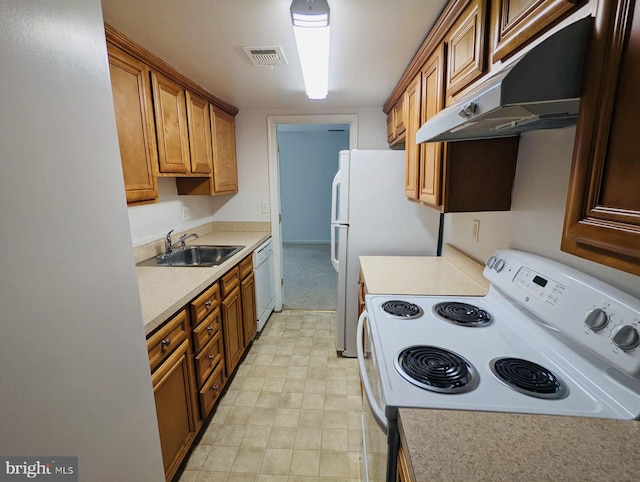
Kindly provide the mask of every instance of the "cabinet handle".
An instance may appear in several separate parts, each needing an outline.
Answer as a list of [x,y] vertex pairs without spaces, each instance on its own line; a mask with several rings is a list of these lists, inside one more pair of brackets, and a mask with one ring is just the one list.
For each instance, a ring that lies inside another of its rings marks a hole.
[[168,338],[161,341],[162,348],[163,347],[168,347],[170,344],[172,339]]
[[212,385],[212,390],[217,391],[218,391],[219,386],[217,385],[213,386]]
[[208,358],[211,362],[215,357],[215,355],[209,355]]
[[213,329],[213,326],[208,326],[206,329],[206,330],[208,333],[212,333]]
[[208,300],[206,302],[205,300],[205,305],[207,308],[211,307],[212,303],[212,301]]

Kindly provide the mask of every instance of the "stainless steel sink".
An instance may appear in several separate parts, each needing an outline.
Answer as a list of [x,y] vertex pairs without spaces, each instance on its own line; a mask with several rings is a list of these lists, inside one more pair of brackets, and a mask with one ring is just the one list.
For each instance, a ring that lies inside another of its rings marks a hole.
[[182,249],[148,259],[138,264],[140,266],[159,266],[182,267],[206,267],[217,266],[221,264],[246,246],[220,246],[198,245],[193,245]]

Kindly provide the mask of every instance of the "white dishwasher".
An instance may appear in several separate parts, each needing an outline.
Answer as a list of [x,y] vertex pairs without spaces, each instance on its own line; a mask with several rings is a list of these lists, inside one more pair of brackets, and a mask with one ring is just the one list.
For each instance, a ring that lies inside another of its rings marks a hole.
[[270,238],[254,251],[253,256],[253,261],[256,295],[257,329],[259,332],[262,330],[275,306],[274,266],[272,244],[272,239]]

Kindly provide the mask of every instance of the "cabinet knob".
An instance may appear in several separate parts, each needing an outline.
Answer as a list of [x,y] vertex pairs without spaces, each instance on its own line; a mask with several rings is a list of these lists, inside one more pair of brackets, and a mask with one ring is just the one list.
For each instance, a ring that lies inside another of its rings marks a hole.
[[213,387],[212,385],[212,390],[214,391],[218,391],[219,386],[218,385],[214,385]]
[[211,307],[212,303],[212,301],[208,300],[206,302],[205,300],[205,305],[207,308]]
[[171,343],[171,339],[169,338],[165,339],[164,338],[161,342],[162,347],[169,347],[170,343]]
[[207,332],[210,333],[213,331],[213,326],[208,326],[206,329]]
[[209,355],[208,358],[211,362],[215,357],[215,355]]

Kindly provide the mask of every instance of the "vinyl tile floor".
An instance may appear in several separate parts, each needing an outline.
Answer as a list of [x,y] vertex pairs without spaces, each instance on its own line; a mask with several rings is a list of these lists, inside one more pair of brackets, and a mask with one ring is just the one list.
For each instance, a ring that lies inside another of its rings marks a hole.
[[335,312],[284,311],[272,315],[261,335],[254,342],[220,401],[211,420],[198,444],[194,448],[178,480],[182,482],[200,481],[213,482],[259,481],[288,482],[361,481],[361,425],[362,405],[356,359],[337,357],[335,349]]

